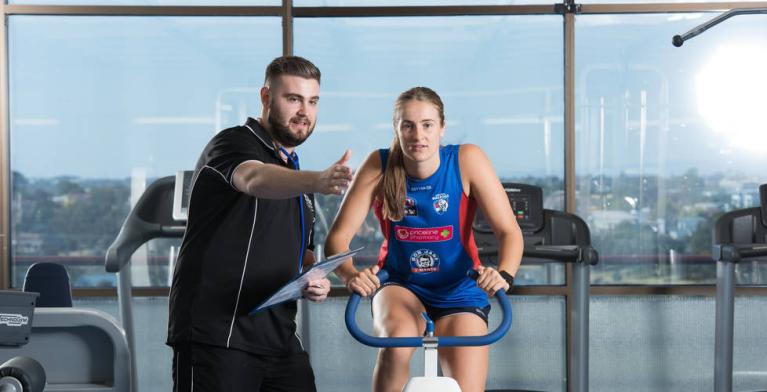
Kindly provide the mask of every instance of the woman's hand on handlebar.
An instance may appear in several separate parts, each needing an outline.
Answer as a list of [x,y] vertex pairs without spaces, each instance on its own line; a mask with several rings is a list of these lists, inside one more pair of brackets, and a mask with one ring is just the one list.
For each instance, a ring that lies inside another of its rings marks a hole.
[[511,287],[495,268],[480,266],[476,269],[479,274],[477,281],[477,285],[490,296],[494,296],[497,291],[502,289],[502,290],[506,291]]
[[380,268],[376,265],[369,268],[366,268],[360,271],[352,278],[347,281],[346,286],[349,291],[354,292],[363,297],[371,296],[380,286],[380,281],[376,275]]

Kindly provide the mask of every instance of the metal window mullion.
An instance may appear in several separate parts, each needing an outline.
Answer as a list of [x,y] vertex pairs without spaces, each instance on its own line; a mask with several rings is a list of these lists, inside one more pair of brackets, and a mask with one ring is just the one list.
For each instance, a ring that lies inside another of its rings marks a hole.
[[709,3],[702,2],[698,3],[635,3],[613,4],[582,4],[580,9],[579,14],[632,14],[637,13],[641,14],[652,13],[673,13],[696,12],[715,12],[728,10],[738,8],[763,8],[767,7],[767,2],[711,2]]
[[282,19],[282,26],[283,48],[283,55],[290,56],[288,55],[293,55],[293,31],[294,27],[293,22],[293,13],[292,0],[283,0]]
[[[261,16],[338,17],[426,16],[530,15],[556,14],[554,5],[489,5],[475,6],[467,5],[445,6],[394,6],[350,7],[292,7],[292,1],[283,0],[283,4],[279,6],[189,6],[185,5],[169,6],[109,5],[41,5],[12,4],[4,6],[3,15],[112,15],[153,16]],[[580,4],[579,14],[615,14],[692,12],[721,11],[736,8],[767,8],[767,2],[689,2],[687,3],[666,3]]]
[[519,15],[556,14],[554,5],[488,5],[486,6],[398,6],[342,7],[293,7],[293,14],[297,17],[397,17],[420,16],[472,16],[495,15]]
[[85,16],[283,16],[283,7],[279,6],[134,6],[110,5],[6,5],[4,11],[5,15],[62,15]]
[[[575,13],[565,12],[563,16],[563,60],[564,116],[564,159],[565,211],[569,213],[576,213],[575,194],[575,129],[574,122],[575,88],[574,81],[575,77],[574,60],[574,20]],[[574,391],[577,387],[574,377],[577,371],[572,359],[575,349],[576,340],[574,320],[572,316],[575,309],[574,296],[575,291],[574,280],[574,267],[573,263],[566,263],[566,282],[567,286],[565,319],[566,323],[566,387],[568,391]]]
[[2,26],[0,26],[0,187],[2,191],[0,195],[0,252],[0,289],[8,289],[11,283],[10,258],[10,227],[11,195],[10,188],[9,125],[8,50],[7,25],[8,19],[5,13],[6,6],[4,0],[0,5],[2,12]]
[[577,214],[575,199],[576,192],[575,143],[575,52],[575,14],[567,12],[564,16],[564,51],[563,55],[564,61],[564,128],[565,133],[564,138],[565,149],[564,154],[565,211],[569,213]]

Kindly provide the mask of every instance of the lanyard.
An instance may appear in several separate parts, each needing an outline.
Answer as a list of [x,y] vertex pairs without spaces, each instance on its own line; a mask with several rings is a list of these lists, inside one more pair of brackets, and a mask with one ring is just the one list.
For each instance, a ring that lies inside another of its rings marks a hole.
[[[305,231],[304,218],[304,213],[303,194],[300,192],[298,196],[299,200],[299,208],[301,241],[301,245],[299,253],[298,268],[298,273],[300,274],[302,270],[304,250],[305,246],[305,240],[304,235]],[[285,154],[287,158],[293,166],[296,171],[300,170],[299,161],[298,155],[291,154],[286,150],[282,147],[280,147],[280,151]]]

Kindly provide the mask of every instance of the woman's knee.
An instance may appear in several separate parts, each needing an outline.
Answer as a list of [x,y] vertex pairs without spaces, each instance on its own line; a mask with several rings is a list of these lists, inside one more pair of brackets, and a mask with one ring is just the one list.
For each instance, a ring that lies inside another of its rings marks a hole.
[[379,363],[385,364],[385,366],[392,367],[402,367],[409,368],[409,363],[411,359],[414,352],[414,348],[382,348],[379,352]]
[[397,314],[389,313],[382,317],[376,317],[374,320],[374,330],[377,335],[381,337],[406,337],[421,336],[423,327],[419,325],[418,320],[407,314]]

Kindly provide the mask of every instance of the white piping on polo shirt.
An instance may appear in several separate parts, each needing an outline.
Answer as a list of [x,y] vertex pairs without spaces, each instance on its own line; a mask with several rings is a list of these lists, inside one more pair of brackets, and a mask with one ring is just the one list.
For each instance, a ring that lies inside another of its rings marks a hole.
[[207,168],[212,170],[224,179],[225,182],[228,182],[225,175],[219,171],[215,168],[211,166],[207,165],[206,165],[202,167],[205,168]]
[[273,150],[276,151],[273,144],[267,143],[263,138],[262,140],[261,136],[256,133],[253,128],[252,129],[249,125],[245,124],[244,126],[250,130],[261,142]]
[[[250,130],[263,144],[269,147],[276,152],[274,145],[271,145],[261,138],[261,136],[256,133],[254,129],[249,126],[248,124],[243,125]],[[297,329],[294,334],[299,342],[299,344],[303,351],[304,347],[301,337],[298,334]],[[243,164],[250,161],[244,161],[238,165],[232,173],[236,172],[236,169]],[[263,162],[255,160],[250,160],[259,163],[263,163]],[[231,328],[230,330],[230,338],[231,336]],[[235,185],[230,183],[233,187]],[[238,301],[239,299],[239,293],[238,295]],[[255,225],[255,219],[254,222]],[[232,180],[233,182],[233,177]]]
[[[261,142],[274,151],[279,154],[277,151],[277,148],[272,144],[267,143],[267,142],[258,135],[249,125],[245,124],[244,126],[250,130]],[[295,155],[295,153],[292,154]]]
[[302,339],[301,338],[298,334],[298,333],[297,329],[296,332],[294,334],[299,342],[299,344],[302,350],[305,351],[305,350]]
[[241,277],[240,285],[238,290],[237,295],[234,311],[233,313],[226,345],[228,349],[230,346],[230,341],[232,336],[233,330],[233,326],[235,321],[241,293],[243,286],[244,282],[244,278],[246,270],[253,237],[255,228],[258,208],[258,198],[255,198],[255,203],[254,212],[253,223],[250,234]]
[[255,162],[261,164],[263,164],[263,162],[258,160],[252,159],[254,160],[247,160],[240,163],[232,170],[232,176],[230,181],[229,179],[229,185],[238,192],[247,193],[238,189],[233,182],[234,178],[234,173],[236,173],[237,169],[244,164],[250,162]]

